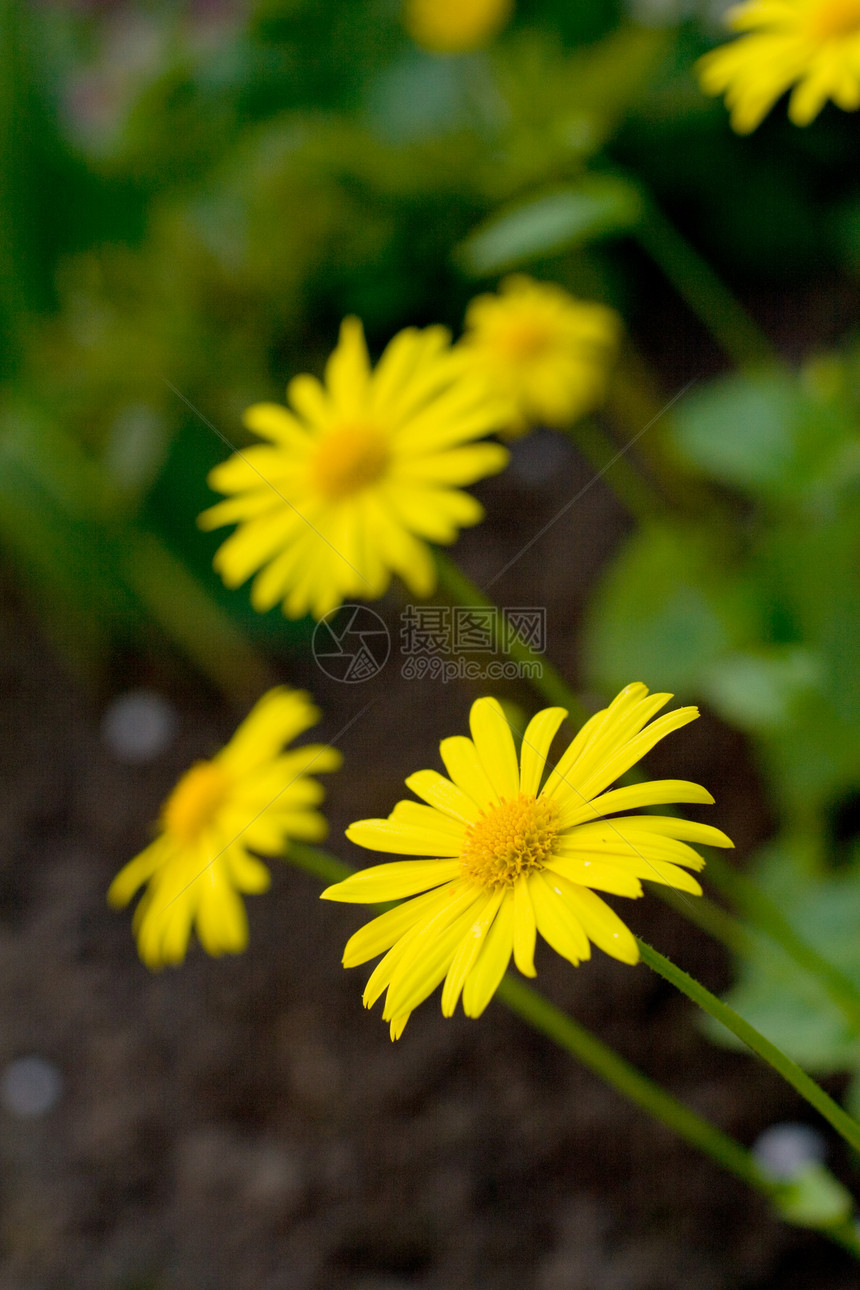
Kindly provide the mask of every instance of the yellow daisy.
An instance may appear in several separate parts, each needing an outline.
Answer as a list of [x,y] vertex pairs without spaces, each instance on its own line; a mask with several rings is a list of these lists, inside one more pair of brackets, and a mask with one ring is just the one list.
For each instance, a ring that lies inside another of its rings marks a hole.
[[439,53],[459,53],[471,51],[488,44],[506,25],[513,13],[513,0],[406,0],[403,15],[404,25],[415,42],[430,52]]
[[609,307],[579,301],[557,284],[535,281],[524,275],[511,275],[502,282],[498,295],[482,294],[471,301],[466,314],[464,335],[458,346],[470,371],[485,375],[493,389],[507,396],[516,412],[506,428],[509,434],[520,434],[537,424],[563,427],[596,408],[605,398],[609,371],[616,354],[620,335],[620,317]]
[[450,349],[448,332],[439,326],[401,331],[386,348],[375,370],[371,370],[361,322],[347,317],[326,368],[324,384],[308,374],[295,377],[287,389],[291,409],[272,403],[255,404],[244,414],[247,427],[269,442],[238,452],[210,473],[211,487],[230,496],[203,513],[198,521],[205,529],[238,522],[239,528],[220,546],[214,562],[228,586],[237,587],[255,572],[251,602],[262,613],[281,601],[287,617],[324,616],[350,596],[373,600],[384,593],[394,571],[419,599],[433,593],[436,573],[428,542],[451,544],[461,527],[479,522],[485,512],[477,500],[460,488],[504,468],[509,454],[500,444],[475,442],[504,424],[506,408],[476,375],[463,374],[461,359]]
[[696,708],[683,707],[647,724],[672,696],[650,693],[643,684],[632,684],[585,724],[553,769],[548,766],[549,748],[567,711],[552,707],[539,712],[526,728],[518,761],[511,729],[496,699],[480,698],[471,708],[471,739],[458,735],[441,742],[441,754],[450,779],[432,770],[420,770],[405,782],[425,802],[400,801],[387,819],[357,821],[346,835],[367,849],[427,858],[391,862],[366,869],[324,891],[323,898],[359,904],[411,898],[367,924],[347,942],[343,962],[348,968],[385,953],[368,981],[363,1000],[368,1008],[387,990],[383,1019],[390,1023],[392,1039],[399,1037],[411,1013],[443,980],[442,1012],[452,1016],[462,992],[465,1014],[476,1018],[486,1008],[512,957],[521,972],[533,977],[536,932],[573,965],[590,957],[590,942],[624,963],[636,963],[640,954],[632,933],[595,891],[630,897],[642,895],[641,878],[699,895],[702,888],[687,871],[705,863],[688,842],[731,847],[730,838],[712,826],[650,814],[607,818],[611,813],[671,802],[712,803],[707,790],[684,780],[661,780],[605,791],[664,736],[697,718]]
[[749,0],[729,10],[729,25],[744,36],[705,55],[696,65],[701,85],[706,94],[724,95],[731,112],[731,125],[738,134],[752,132],[785,91],[794,86],[787,111],[790,118],[796,125],[809,125],[829,99],[849,112],[860,107],[860,0]]
[[324,817],[313,808],[323,799],[322,787],[309,773],[337,769],[341,754],[326,745],[308,745],[285,752],[285,745],[318,721],[320,715],[306,694],[279,686],[262,697],[225,747],[209,761],[197,761],[180,780],[163,805],[157,839],[120,871],[107,891],[112,906],[125,907],[142,885],[149,884],[135,912],[133,924],[142,961],[152,969],[183,961],[193,925],[203,947],[211,956],[242,951],[249,941],[246,913],[239,893],[265,892],[270,883],[270,872],[252,852],[279,854],[288,839],[319,840],[328,832]]

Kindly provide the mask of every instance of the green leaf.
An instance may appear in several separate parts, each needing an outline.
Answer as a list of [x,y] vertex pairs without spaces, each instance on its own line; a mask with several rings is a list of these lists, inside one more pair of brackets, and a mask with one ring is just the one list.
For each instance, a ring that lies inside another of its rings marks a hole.
[[[820,1074],[860,1069],[860,1037],[814,977],[798,970],[797,965],[770,938],[756,936],[739,969],[738,982],[725,996],[725,1001],[804,1068]],[[761,853],[755,865],[755,879],[773,898],[804,939],[860,986],[860,873],[853,869],[819,876],[808,873],[798,847],[786,838]],[[705,1021],[705,1030],[715,1042],[733,1047],[741,1046],[723,1028]]]
[[804,700],[817,694],[823,675],[823,661],[815,652],[800,645],[761,646],[756,651],[739,651],[717,659],[704,677],[704,692],[709,701],[723,717],[740,728],[756,733],[783,731],[790,726]]
[[611,176],[588,176],[577,183],[545,191],[522,202],[505,207],[479,226],[454,252],[455,259],[463,270],[472,277],[487,277],[543,257],[581,246],[595,239],[632,228],[640,218],[642,206],[638,189],[627,181]]
[[824,378],[821,362],[810,364],[799,377],[779,368],[729,375],[692,392],[677,408],[670,433],[681,456],[714,479],[770,502],[795,503],[803,499],[816,500],[845,488],[860,472],[860,453],[855,414],[844,399],[838,381]]
[[592,602],[585,632],[585,659],[590,680],[610,692],[636,678],[654,688],[688,692],[702,689],[716,662],[748,640],[750,614],[742,585],[724,566],[720,549],[699,531],[672,525],[656,525],[642,531],[629,540],[607,573]]

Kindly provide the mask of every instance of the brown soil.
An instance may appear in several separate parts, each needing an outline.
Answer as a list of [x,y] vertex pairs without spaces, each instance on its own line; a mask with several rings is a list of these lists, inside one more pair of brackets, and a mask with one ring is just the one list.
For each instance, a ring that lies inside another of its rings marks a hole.
[[[9,588],[2,593],[3,734],[0,744],[0,1068],[21,1055],[38,1054],[59,1068],[65,1089],[54,1111],[26,1121],[0,1109],[0,1285],[5,1290],[689,1290],[854,1290],[857,1266],[821,1238],[781,1226],[759,1199],[659,1127],[495,1003],[479,1022],[442,1019],[436,999],[420,1008],[397,1046],[359,1000],[365,972],[339,967],[343,942],[363,919],[357,908],[320,905],[315,881],[276,862],[272,892],[250,900],[251,946],[245,955],[213,962],[195,948],[183,969],[152,976],[137,961],[127,916],[108,911],[103,894],[115,870],[144,844],[159,803],[183,768],[228,737],[237,719],[174,660],[126,659],[98,698],[74,685]],[[600,955],[576,971],[546,951],[539,959],[539,988],[688,1103],[748,1143],[774,1121],[807,1119],[802,1103],[749,1057],[715,1049],[698,1034],[691,1008],[643,967],[627,968]],[[355,687],[328,681],[308,659],[276,661],[283,680],[311,688],[326,713],[323,733],[344,748],[346,769],[328,780],[332,849],[349,860],[363,860],[341,837],[346,822],[390,810],[410,769],[437,764],[437,740],[463,728],[470,702],[486,686],[400,681],[396,657],[379,677]],[[493,588],[501,603],[547,605],[550,655],[569,677],[577,678],[576,627],[589,586],[617,542],[624,522],[603,483],[593,486]],[[542,438],[521,445],[519,468],[482,489],[492,520],[462,541],[458,555],[483,584],[590,478],[573,451]],[[742,742],[707,714],[651,760],[655,770],[699,778],[718,794],[720,824],[738,840],[740,859],[769,829],[755,776]],[[146,682],[167,692],[181,715],[180,735],[167,754],[143,769],[119,765],[100,741],[99,720],[112,694]],[[624,909],[632,926],[717,990],[730,980],[726,956],[653,896]],[[556,454],[549,479],[535,480],[547,452]],[[393,595],[380,610],[395,625],[400,606]],[[506,689],[527,708],[538,706],[525,688]]]

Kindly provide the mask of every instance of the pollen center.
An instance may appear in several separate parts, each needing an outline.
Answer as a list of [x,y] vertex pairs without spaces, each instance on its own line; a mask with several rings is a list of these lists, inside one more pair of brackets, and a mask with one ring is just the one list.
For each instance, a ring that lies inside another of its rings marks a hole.
[[327,435],[318,448],[313,464],[315,482],[320,491],[332,500],[340,500],[359,492],[377,481],[384,473],[389,461],[389,448],[385,436],[375,427],[356,424],[339,428]]
[[836,39],[860,33],[860,0],[821,0],[820,4],[814,9],[809,19],[811,34],[818,40]]
[[504,328],[500,329],[497,339],[497,344],[503,356],[515,362],[533,359],[539,356],[549,348],[551,341],[550,331],[541,319],[525,317],[519,319],[509,320]]
[[229,778],[223,769],[213,761],[199,761],[192,766],[180,780],[164,805],[162,812],[162,822],[165,830],[185,845],[195,842],[203,831],[212,821],[216,813],[224,801],[230,786]]
[[551,854],[558,832],[558,807],[552,799],[534,797],[520,793],[516,798],[492,808],[466,829],[466,841],[460,859],[463,876],[483,886],[492,888],[513,884],[520,875],[542,867]]

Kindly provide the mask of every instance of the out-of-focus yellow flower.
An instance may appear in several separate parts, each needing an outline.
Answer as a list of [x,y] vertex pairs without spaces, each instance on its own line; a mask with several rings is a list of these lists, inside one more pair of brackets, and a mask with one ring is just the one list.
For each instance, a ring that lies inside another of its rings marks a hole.
[[434,53],[463,53],[482,47],[490,42],[507,24],[513,11],[513,0],[406,0],[403,15],[404,26],[416,43]]
[[729,10],[728,23],[736,31],[748,34],[707,54],[696,64],[701,85],[706,94],[724,94],[733,129],[740,134],[752,132],[784,92],[794,86],[788,109],[789,118],[800,127],[812,122],[829,98],[846,111],[860,107],[860,0],[749,0]]
[[498,294],[483,294],[472,300],[467,309],[464,334],[457,346],[469,371],[483,376],[491,387],[507,397],[513,411],[506,433],[518,435],[539,424],[562,428],[597,407],[605,398],[609,372],[617,351],[621,328],[619,315],[607,306],[579,301],[557,284],[536,281],[524,275],[513,275],[502,281]]
[[270,884],[269,870],[252,852],[279,854],[289,838],[314,841],[324,838],[328,825],[315,807],[323,798],[322,786],[309,774],[337,769],[342,759],[338,751],[325,745],[308,745],[285,752],[285,745],[318,721],[320,713],[305,693],[277,687],[262,697],[225,747],[210,760],[196,762],[179,781],[162,808],[158,837],[119,872],[108,890],[108,901],[117,908],[126,905],[143,884],[147,889],[136,910],[133,924],[142,961],[152,969],[183,961],[193,926],[204,949],[211,955],[241,952],[249,942],[245,906],[239,894],[264,892]]
[[395,572],[418,598],[431,594],[437,575],[428,542],[453,543],[461,527],[479,522],[485,512],[478,501],[460,488],[504,468],[509,455],[500,444],[475,442],[505,424],[506,406],[478,375],[465,371],[444,327],[402,330],[388,345],[375,370],[371,370],[361,322],[348,317],[326,368],[325,385],[310,375],[297,376],[287,388],[291,409],[272,403],[254,404],[245,414],[246,425],[269,442],[240,451],[210,472],[211,487],[231,496],[199,516],[204,529],[238,522],[238,528],[217,551],[214,563],[228,586],[238,586],[256,572],[250,600],[261,613],[281,602],[287,617],[323,616],[353,595],[365,600],[381,597]]
[[405,782],[427,805],[401,800],[387,819],[353,823],[346,836],[367,849],[425,858],[391,862],[364,870],[324,891],[323,898],[357,904],[411,898],[367,924],[347,942],[343,962],[349,968],[384,953],[363,993],[368,1008],[387,990],[383,1019],[390,1023],[392,1040],[400,1036],[411,1012],[443,981],[442,1012],[451,1016],[462,993],[465,1014],[477,1018],[493,996],[512,956],[521,973],[533,977],[536,932],[573,965],[590,957],[590,943],[625,963],[637,963],[640,954],[632,933],[595,891],[630,897],[642,896],[641,878],[700,895],[700,885],[687,871],[705,863],[688,841],[730,847],[728,836],[712,826],[651,814],[610,818],[619,811],[672,802],[713,802],[706,789],[684,780],[661,780],[605,791],[663,737],[698,717],[695,707],[681,708],[647,724],[672,696],[649,693],[643,684],[632,684],[586,723],[552,769],[548,760],[551,743],[567,712],[559,707],[542,710],[530,721],[518,760],[509,723],[495,698],[478,699],[471,711],[471,739],[457,735],[440,743],[449,779],[431,770],[418,771]]

